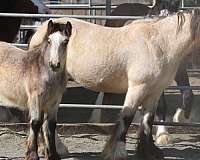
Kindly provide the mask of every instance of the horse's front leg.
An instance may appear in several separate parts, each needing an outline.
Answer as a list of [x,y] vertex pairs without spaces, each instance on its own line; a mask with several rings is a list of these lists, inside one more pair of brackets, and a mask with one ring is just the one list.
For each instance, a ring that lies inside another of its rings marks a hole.
[[[166,126],[162,125],[157,125],[159,126],[155,126],[157,127],[156,138],[156,143],[161,145],[165,145],[170,143],[171,139],[170,134],[169,134],[167,129]],[[160,122],[164,122],[166,118],[167,109],[167,105],[165,97],[164,92],[163,92],[160,98],[158,108],[157,106],[156,115],[156,120],[158,120]]]
[[44,139],[45,141],[45,158],[49,160],[59,160],[61,159],[57,152],[56,147],[55,137],[56,131],[55,133],[56,129],[57,117],[58,105],[55,106],[57,107],[50,108],[47,113],[44,113],[44,122],[42,127]]
[[[137,149],[137,153],[140,158],[147,160],[163,160],[164,158],[164,156],[161,150],[155,146],[152,134],[152,127],[154,119],[155,108],[157,108],[153,106],[157,106],[157,96],[153,97],[149,97],[148,99],[144,100],[143,104],[144,110],[145,112],[142,120],[141,121],[139,132],[139,141]],[[159,98],[159,95],[158,96]]]
[[38,101],[38,97],[36,96],[31,98],[30,98],[29,102],[29,106],[30,118],[30,131],[27,144],[27,149],[25,157],[26,160],[37,160],[39,159],[37,151],[38,150],[38,146],[37,141],[39,132],[43,123],[43,112],[41,112]]
[[130,86],[128,89],[127,94],[125,100],[124,107],[121,112],[120,115],[119,120],[116,122],[114,131],[113,132],[110,139],[107,143],[104,149],[103,153],[104,159],[109,160],[125,160],[128,158],[128,154],[125,147],[126,139],[126,135],[129,127],[134,117],[136,111],[139,105],[139,103],[143,96],[145,92],[144,86],[143,85],[139,85],[137,86]]

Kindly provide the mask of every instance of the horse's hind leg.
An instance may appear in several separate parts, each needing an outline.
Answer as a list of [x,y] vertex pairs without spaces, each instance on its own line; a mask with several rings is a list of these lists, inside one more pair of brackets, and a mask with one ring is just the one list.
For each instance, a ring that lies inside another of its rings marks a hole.
[[31,117],[30,124],[30,131],[27,144],[27,149],[25,159],[28,160],[37,160],[39,159],[37,151],[38,150],[38,146],[37,142],[39,130],[40,130],[43,123],[43,114],[40,110],[38,103],[38,98],[32,98],[30,101],[29,107],[30,117]]
[[[189,118],[192,107],[193,99],[193,93],[191,89],[189,88],[185,88],[180,90],[182,95],[182,106],[178,108],[173,118],[173,121],[176,122],[183,122],[184,120]],[[177,86],[185,86],[190,87],[189,78],[187,73],[186,66],[185,64],[181,64],[176,75],[175,80],[177,84]]]
[[156,97],[150,97],[146,100],[143,103],[143,105],[145,113],[143,119],[142,119],[139,131],[139,141],[137,149],[138,156],[143,159],[148,160],[163,160],[164,156],[161,150],[155,146],[152,134],[152,126],[154,118],[154,115],[155,109],[157,105],[157,96],[153,95]]
[[56,134],[55,129],[56,131],[57,116],[58,104],[56,107],[52,107],[50,111],[49,109],[47,114],[46,112],[44,115],[44,122],[42,127],[44,136],[45,144],[45,155],[46,159],[51,160],[60,160],[60,156],[58,154],[56,149],[55,134]]
[[[157,125],[159,126],[155,126],[157,127],[156,138],[156,143],[161,145],[165,145],[169,143],[171,138],[170,139],[170,135],[167,130],[166,126],[162,125]],[[163,92],[160,98],[158,108],[157,106],[156,115],[156,120],[157,118],[159,122],[164,122],[166,117],[167,110],[167,106],[165,97],[164,92]]]
[[139,106],[139,103],[143,97],[145,92],[145,88],[144,85],[141,85],[137,86],[132,86],[128,88],[127,94],[125,100],[124,107],[121,112],[120,115],[119,120],[116,122],[114,131],[113,132],[110,139],[107,143],[104,149],[103,153],[104,159],[109,160],[126,160],[128,155],[126,149],[125,150],[126,135],[129,127],[133,119],[138,106]]

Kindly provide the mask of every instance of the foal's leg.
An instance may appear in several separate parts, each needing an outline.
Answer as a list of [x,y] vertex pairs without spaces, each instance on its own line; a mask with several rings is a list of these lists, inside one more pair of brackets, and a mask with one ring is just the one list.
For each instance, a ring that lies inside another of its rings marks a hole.
[[[182,106],[179,108],[177,110],[173,118],[174,123],[175,122],[179,122],[181,121],[183,122],[184,120],[189,118],[192,107],[193,99],[193,93],[191,89],[189,88],[185,88],[187,89],[182,89],[180,90],[182,95]],[[180,65],[180,66],[176,75],[175,80],[177,84],[177,86],[185,86],[189,87],[190,86],[189,79],[186,69],[186,65],[184,64]]]
[[[170,141],[170,135],[167,130],[166,126],[162,125],[158,125],[157,127],[156,138],[156,143],[161,145],[165,145],[169,143]],[[156,115],[156,120],[157,118],[159,122],[164,122],[166,117],[167,110],[167,106],[165,97],[164,92],[163,92],[160,98],[158,108],[157,106]]]
[[25,159],[28,160],[37,160],[39,159],[37,151],[38,150],[38,146],[37,142],[39,130],[40,130],[43,123],[43,114],[40,109],[39,105],[38,98],[39,97],[35,96],[29,100],[29,110],[31,119],[30,122],[30,131],[27,144],[27,149]]
[[128,156],[125,146],[126,140],[126,135],[129,127],[133,119],[138,106],[141,104],[139,104],[144,95],[144,85],[139,85],[137,86],[130,86],[128,89],[127,94],[125,100],[124,107],[121,112],[120,115],[119,120],[116,122],[114,131],[113,132],[110,139],[107,143],[104,149],[103,153],[104,159],[109,160],[126,160]]
[[[137,152],[139,157],[146,160],[162,160],[164,156],[161,150],[155,146],[152,134],[152,126],[154,118],[154,113],[156,108],[157,104],[158,100],[156,95],[153,99],[153,97],[149,97],[148,99],[143,102],[143,105],[145,112],[143,119],[142,119],[139,131],[139,141],[137,149],[138,150]],[[159,98],[159,95],[158,96]]]
[[60,157],[57,152],[56,149],[55,134],[56,134],[55,130],[56,130],[57,117],[58,105],[55,106],[57,107],[50,108],[47,113],[44,114],[44,122],[42,128],[43,128],[43,132],[45,141],[45,155],[46,159],[51,160],[60,160]]

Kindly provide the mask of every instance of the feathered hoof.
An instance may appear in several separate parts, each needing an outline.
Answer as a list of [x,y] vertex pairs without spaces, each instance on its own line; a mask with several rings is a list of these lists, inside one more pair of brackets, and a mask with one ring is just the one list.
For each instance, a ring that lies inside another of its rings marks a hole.
[[58,155],[62,158],[66,158],[69,154],[68,148],[62,143],[61,144],[60,143],[58,147],[57,145],[57,151]]
[[187,121],[185,117],[185,113],[183,109],[182,108],[178,108],[176,111],[176,112],[173,117],[173,122],[186,122]]
[[25,159],[26,160],[39,160],[38,154],[34,152],[29,152],[31,153],[26,154]]
[[156,144],[162,145],[166,145],[170,143],[171,143],[171,137],[169,133],[168,132],[164,132],[166,133],[158,134],[160,135],[156,137]]
[[128,158],[128,154],[125,147],[125,143],[123,142],[116,142],[116,145],[112,145],[108,143],[106,145],[102,153],[103,159],[106,160],[127,160]]
[[[66,158],[69,154],[68,148],[60,141],[59,142],[56,146],[58,155],[62,158]],[[46,156],[45,150],[46,152],[44,145],[42,144],[40,144],[38,148],[38,153],[41,155]]]

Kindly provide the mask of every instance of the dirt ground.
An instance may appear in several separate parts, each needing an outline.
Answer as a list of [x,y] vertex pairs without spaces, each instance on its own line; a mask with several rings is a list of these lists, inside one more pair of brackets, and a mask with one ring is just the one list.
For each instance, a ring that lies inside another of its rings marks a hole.
[[[63,160],[102,160],[101,152],[105,143],[108,138],[108,136],[100,134],[80,134],[60,135],[61,138],[65,145],[68,146],[69,151],[69,155]],[[165,159],[168,160],[200,160],[200,134],[172,134],[173,143],[165,146],[158,146],[164,151]],[[0,128],[0,160],[19,160],[24,159],[26,136],[27,138],[27,133],[23,131],[17,132],[7,128]],[[135,134],[130,133],[127,137],[127,148],[129,156],[128,157],[129,160],[137,160],[135,149],[136,145],[136,138]]]

